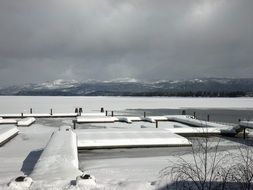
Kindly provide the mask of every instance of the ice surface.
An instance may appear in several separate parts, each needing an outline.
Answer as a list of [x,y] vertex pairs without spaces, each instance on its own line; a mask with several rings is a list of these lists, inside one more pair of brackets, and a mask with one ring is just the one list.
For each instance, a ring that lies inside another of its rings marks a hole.
[[42,96],[44,97],[34,96],[30,97],[22,96],[4,96],[0,98],[0,113],[29,113],[29,109],[32,108],[34,113],[50,113],[50,108],[53,108],[53,111],[59,113],[73,113],[76,107],[80,107],[84,106],[83,111],[93,111],[98,112],[102,106],[106,110],[113,110],[136,109],[141,109],[148,108],[152,109],[185,108],[217,108],[240,109],[253,109],[253,103],[252,98],[193,98],[171,97],[58,97],[50,97]]

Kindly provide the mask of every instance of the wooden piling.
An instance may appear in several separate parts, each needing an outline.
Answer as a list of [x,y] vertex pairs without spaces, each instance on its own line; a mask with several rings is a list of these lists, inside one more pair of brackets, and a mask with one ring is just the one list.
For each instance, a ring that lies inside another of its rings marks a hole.
[[22,112],[21,114],[21,118],[25,117],[24,116]]
[[196,117],[196,112],[193,113],[194,117],[195,119]]
[[104,109],[105,108],[101,107],[100,112],[103,113],[104,113]]
[[114,111],[111,111],[111,115],[113,118],[114,114]]
[[76,120],[71,121],[73,122],[73,129],[76,129]]
[[106,109],[105,115],[108,116],[108,111]]
[[210,121],[210,115],[208,113],[207,117],[207,121]]
[[156,119],[156,128],[158,128],[158,121]]
[[51,107],[50,112],[51,117],[53,114],[53,109]]
[[31,107],[30,110],[30,114],[34,113],[33,112]]
[[184,110],[182,110],[182,115],[186,115],[186,111]]
[[243,128],[243,139],[246,139],[246,128]]
[[146,118],[146,112],[144,112],[144,118]]

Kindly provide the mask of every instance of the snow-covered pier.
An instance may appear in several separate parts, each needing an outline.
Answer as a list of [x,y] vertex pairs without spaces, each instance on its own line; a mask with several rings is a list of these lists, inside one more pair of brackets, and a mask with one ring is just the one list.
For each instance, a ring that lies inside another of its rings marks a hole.
[[77,177],[81,172],[78,168],[77,140],[76,135],[70,128],[72,127],[64,126],[59,128],[59,130],[54,132],[49,141],[47,145],[43,151],[35,167],[30,176],[34,181],[45,180],[45,179],[49,181],[53,184],[54,181],[60,179],[69,182]]
[[0,117],[5,118],[22,118],[27,117],[44,118],[56,118],[61,117],[65,118],[70,117],[76,117],[80,114],[76,113],[22,113],[18,114],[0,114]]
[[17,135],[19,131],[16,126],[3,125],[5,126],[1,126],[0,129],[0,146],[1,146]]
[[0,124],[17,124],[17,120],[15,119],[3,119],[1,116],[0,119]]
[[150,129],[145,128],[141,129],[86,129],[85,130],[79,129],[75,131],[78,137],[78,149],[87,149],[116,148],[120,148],[153,147],[157,147],[180,146],[191,146],[191,144],[186,138],[165,130],[152,128]]
[[253,121],[240,121],[240,126],[244,128],[248,128],[253,129]]
[[22,119],[17,122],[17,126],[29,126],[37,120],[33,117],[28,117],[23,119]]

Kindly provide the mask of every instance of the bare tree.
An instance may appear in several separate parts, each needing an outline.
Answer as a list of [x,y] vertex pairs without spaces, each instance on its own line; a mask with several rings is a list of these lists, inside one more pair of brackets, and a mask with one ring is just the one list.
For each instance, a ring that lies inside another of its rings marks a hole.
[[252,186],[253,180],[253,149],[251,146],[247,145],[243,145],[239,147],[237,152],[239,152],[234,156],[233,161],[234,163],[231,168],[232,168],[231,176],[231,180],[237,184],[238,188],[239,188],[242,190],[249,190],[253,189],[253,184]]
[[[226,189],[226,185],[227,181],[230,176],[230,168],[227,167],[227,163],[229,158],[229,153],[225,151],[218,151],[220,140],[215,142],[210,140],[214,138],[208,138],[206,133],[205,137],[193,139],[193,144],[190,156],[179,156],[178,160],[170,166],[166,168],[161,171],[162,177],[166,176],[170,176],[170,178],[175,185],[170,187],[173,189],[208,190],[218,189],[222,190]],[[170,189],[169,185],[167,188]]]

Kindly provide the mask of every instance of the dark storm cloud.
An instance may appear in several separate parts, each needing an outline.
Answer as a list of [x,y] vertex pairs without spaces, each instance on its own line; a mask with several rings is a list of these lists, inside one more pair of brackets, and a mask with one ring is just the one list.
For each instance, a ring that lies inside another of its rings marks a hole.
[[132,77],[144,80],[171,79],[202,77],[250,77],[253,70],[253,35],[253,1],[249,0],[161,0],[131,0],[127,1],[111,0],[46,0],[42,1],[34,0],[0,0],[0,75],[1,85],[28,82],[34,82],[58,79],[58,78],[84,80],[90,79],[107,80],[122,77]]

